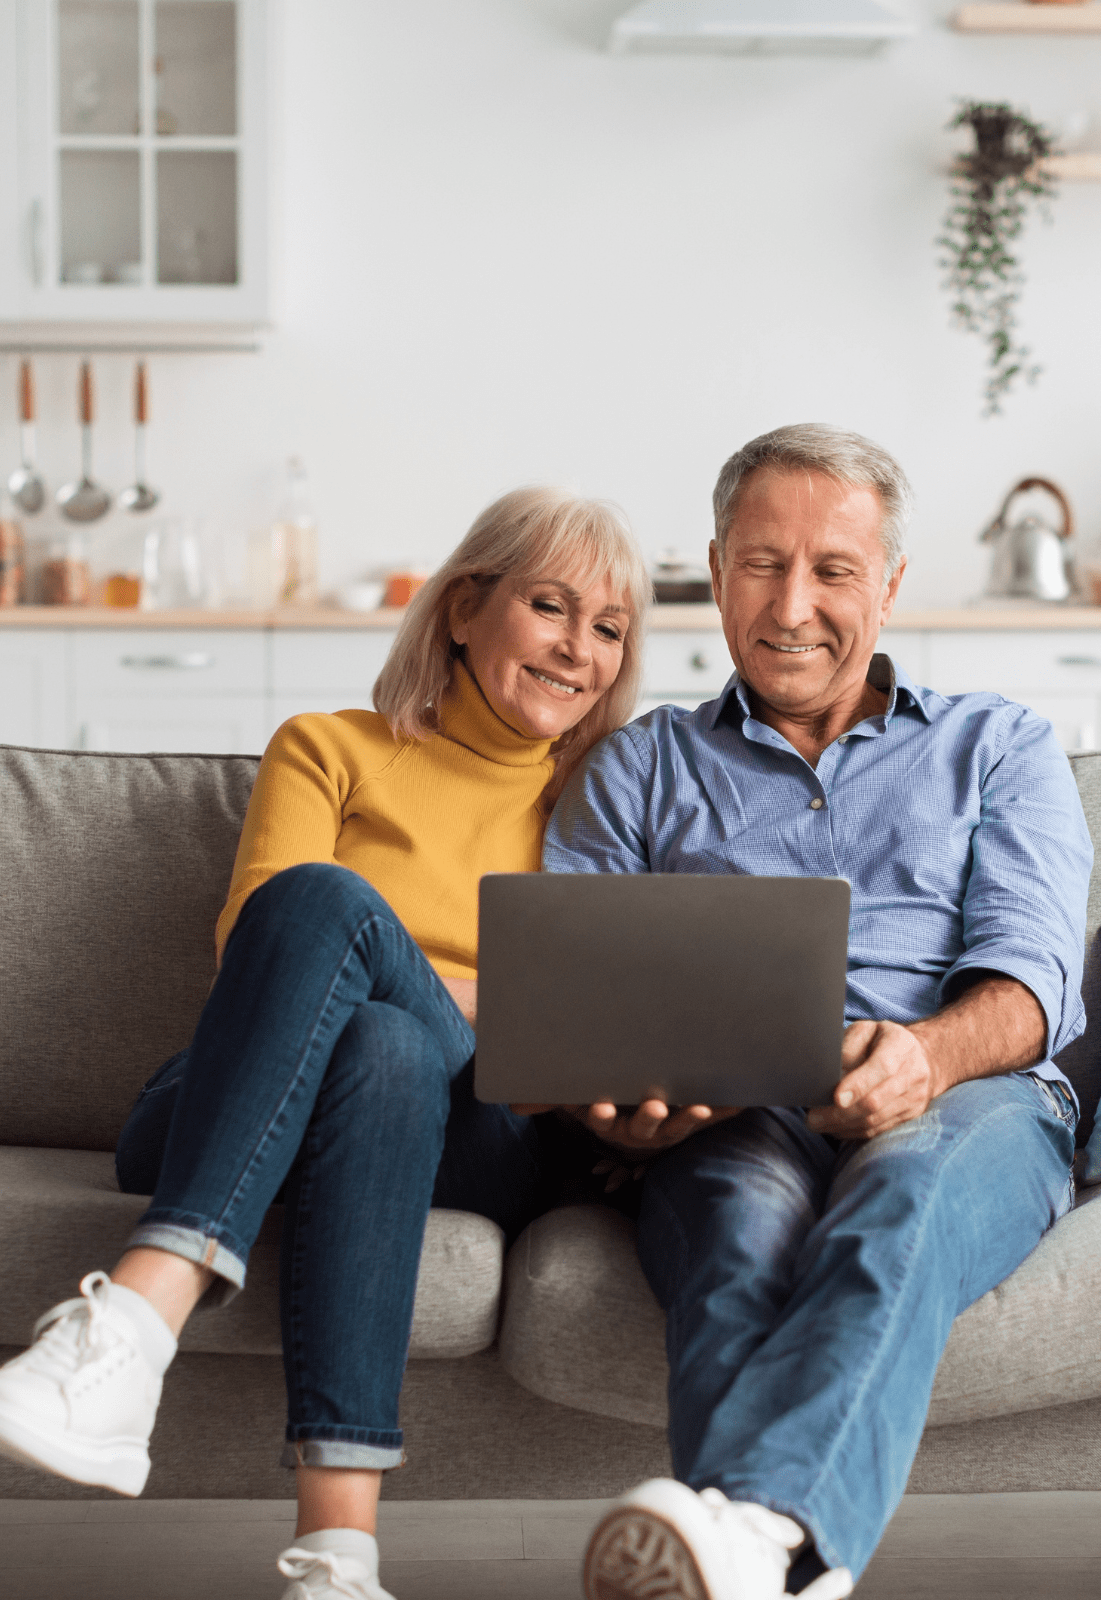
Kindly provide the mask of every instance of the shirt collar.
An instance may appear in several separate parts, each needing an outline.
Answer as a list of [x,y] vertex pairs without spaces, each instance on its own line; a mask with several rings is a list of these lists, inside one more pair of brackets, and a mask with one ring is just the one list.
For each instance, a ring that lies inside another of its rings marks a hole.
[[440,705],[439,735],[489,760],[502,765],[520,767],[535,766],[548,759],[552,741],[533,739],[518,732],[497,715],[488,702],[476,681],[461,659],[455,658],[452,675]]
[[[928,722],[932,721],[931,709],[927,702],[931,694],[917,686],[903,668],[882,651],[872,655],[865,680],[888,694],[888,702],[883,718],[885,725],[889,724],[896,712],[912,707]],[[712,730],[721,722],[740,724],[752,714],[749,702],[747,684],[735,670],[713,705],[709,726]]]

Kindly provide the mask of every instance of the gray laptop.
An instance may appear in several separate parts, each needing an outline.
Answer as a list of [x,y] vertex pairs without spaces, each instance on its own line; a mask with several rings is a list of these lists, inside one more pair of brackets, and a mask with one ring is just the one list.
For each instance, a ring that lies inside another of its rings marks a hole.
[[845,879],[672,874],[608,875],[530,873],[489,875],[481,880],[475,1093],[487,1102],[586,1104],[602,1099],[629,1106],[652,1094],[673,1105],[827,1104],[839,1077],[844,1010],[850,889]]

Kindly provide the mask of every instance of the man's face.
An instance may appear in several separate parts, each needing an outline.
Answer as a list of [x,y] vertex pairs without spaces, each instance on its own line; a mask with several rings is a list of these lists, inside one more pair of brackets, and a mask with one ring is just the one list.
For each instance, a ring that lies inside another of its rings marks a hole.
[[879,533],[884,508],[876,490],[846,486],[819,472],[756,470],[745,483],[727,534],[724,559],[720,565],[716,545],[711,546],[712,581],[728,647],[738,670],[762,701],[782,715],[814,717],[861,693],[880,628],[890,615],[905,563],[884,586],[884,552]]

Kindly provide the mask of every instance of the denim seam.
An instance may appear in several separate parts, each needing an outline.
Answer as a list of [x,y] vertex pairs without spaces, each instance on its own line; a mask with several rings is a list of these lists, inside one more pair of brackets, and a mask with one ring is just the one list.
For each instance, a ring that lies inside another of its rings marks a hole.
[[347,971],[360,940],[367,928],[381,920],[377,912],[372,912],[361,922],[349,944],[345,958],[334,977],[319,1011],[308,1042],[302,1053],[280,1103],[258,1142],[248,1156],[230,1195],[216,1221],[219,1226],[227,1226],[226,1220],[246,1192],[248,1181],[262,1159],[262,1154],[271,1140],[275,1126],[285,1115],[287,1105],[299,1086],[323,1025],[330,1015],[335,994]]
[[[893,1308],[883,1330],[883,1336],[872,1353],[826,1456],[823,1460],[818,1476],[807,1492],[805,1516],[818,1524],[819,1518],[810,1508],[844,1444],[852,1425],[852,1419],[882,1360],[885,1338],[902,1312],[902,1296],[896,1294]],[[923,1201],[924,1213],[919,1230],[913,1238],[902,1262],[898,1283],[904,1285],[910,1273],[915,1253],[919,1245],[924,1242],[932,1209],[931,1202],[947,1171],[967,1149],[979,1133],[1019,1112],[1022,1108],[1015,1106],[1006,1106],[999,1109],[994,1117],[976,1122],[956,1145],[948,1160],[937,1169],[934,1183],[930,1185]],[[812,1530],[820,1557],[833,1567],[844,1564],[838,1553],[820,1534],[817,1525]]]

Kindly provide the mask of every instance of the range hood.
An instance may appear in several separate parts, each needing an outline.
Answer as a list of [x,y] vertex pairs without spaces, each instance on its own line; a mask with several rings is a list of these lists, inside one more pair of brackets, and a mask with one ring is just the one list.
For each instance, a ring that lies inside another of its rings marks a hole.
[[903,19],[878,0],[640,0],[613,23],[608,45],[613,52],[718,52],[748,54],[875,54],[891,43],[911,37],[916,31],[914,24]]

